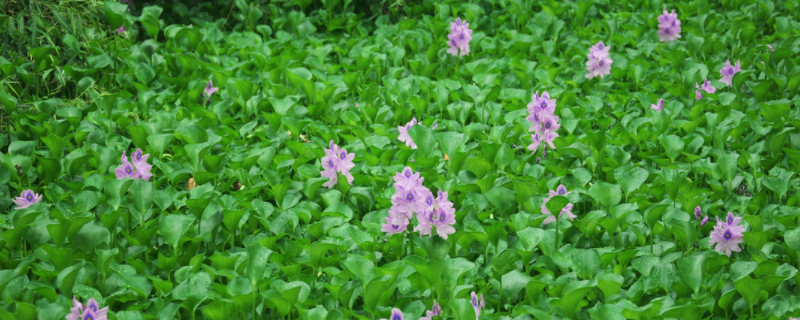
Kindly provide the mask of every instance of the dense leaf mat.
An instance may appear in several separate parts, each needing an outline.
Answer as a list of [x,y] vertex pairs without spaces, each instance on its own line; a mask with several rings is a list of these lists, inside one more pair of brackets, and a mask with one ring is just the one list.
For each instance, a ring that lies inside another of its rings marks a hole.
[[[180,12],[190,18],[197,8],[182,6],[165,13],[159,6],[139,7],[134,15],[120,2],[86,5],[102,24],[43,24],[22,18],[29,10],[7,13],[1,28],[32,46],[0,55],[0,209],[0,319],[64,319],[76,299],[96,299],[112,319],[378,319],[399,308],[407,319],[418,319],[438,301],[444,313],[433,318],[471,319],[475,314],[469,298],[472,291],[486,298],[481,319],[714,319],[737,318],[780,319],[800,316],[799,282],[800,220],[800,116],[800,22],[798,1],[694,1],[665,4],[658,1],[393,1],[375,14],[348,1],[238,2],[217,9],[221,18],[166,25],[164,15]],[[411,231],[388,236],[381,229],[392,203],[393,176],[407,166],[422,175],[426,188],[447,191],[456,211],[455,232],[445,240]],[[531,153],[527,106],[533,94],[546,92],[554,99],[561,126],[553,148]],[[352,185],[342,175],[332,190],[324,186],[321,160],[331,141],[355,155]],[[743,222],[741,251],[726,255],[709,246],[709,234],[730,211]],[[124,150],[128,156],[138,147],[149,155],[153,178],[117,180],[115,172]],[[469,54],[458,58],[447,53],[449,26],[459,16],[473,30]],[[588,48],[602,40],[613,63],[609,76],[585,78]],[[544,206],[552,211],[569,202],[576,217],[544,225],[543,201],[561,183],[571,192]],[[681,39],[660,43],[657,18],[666,7],[682,22]],[[28,188],[43,196],[40,202],[18,211],[12,201]],[[730,86],[721,83],[720,71],[728,60],[742,63]],[[415,117],[420,122],[407,132],[419,148],[412,149],[398,139],[399,129]],[[694,86],[706,80],[717,89],[697,100]],[[693,213],[697,206],[710,223],[702,225]],[[210,80],[219,91],[204,95]],[[663,111],[650,109],[663,98]],[[60,20],[49,12],[40,18]]]

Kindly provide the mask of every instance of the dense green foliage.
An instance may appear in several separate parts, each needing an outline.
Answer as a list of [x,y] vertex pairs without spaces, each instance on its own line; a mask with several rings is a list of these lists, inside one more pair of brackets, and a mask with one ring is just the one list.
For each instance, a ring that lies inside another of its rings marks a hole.
[[[472,319],[471,290],[486,298],[482,319],[585,318],[612,319],[783,319],[800,316],[800,131],[800,3],[796,1],[692,1],[665,5],[684,23],[681,40],[659,43],[656,26],[665,4],[657,1],[381,1],[233,1],[219,8],[214,0],[195,7],[186,1],[165,11],[159,6],[129,7],[117,2],[79,1],[44,2],[11,0],[0,5],[0,254],[0,319],[64,319],[74,297],[97,299],[113,319],[375,319],[389,316],[391,307],[403,310],[406,319],[417,319],[437,300],[448,319]],[[407,233],[387,237],[381,230],[393,195],[392,176],[407,165],[420,172],[429,188],[447,190],[456,209],[456,232],[446,240]],[[556,97],[561,126],[554,150],[531,155],[526,106],[537,91]],[[320,159],[331,140],[356,155],[352,186],[341,180],[334,189],[322,188]],[[728,256],[709,247],[709,232],[730,211],[744,220],[743,250]],[[543,226],[542,199],[560,184],[566,185],[577,219]],[[154,176],[148,180],[115,179],[122,152],[137,148],[149,153]],[[446,54],[449,25],[459,16],[474,30],[470,55],[459,58]],[[586,80],[585,61],[590,46],[602,40],[614,61],[609,77]],[[42,202],[16,211],[12,200],[27,188],[44,195]],[[398,140],[398,128],[415,117],[421,121],[409,133],[420,148],[411,150]],[[718,81],[726,59],[742,61],[730,87]],[[695,84],[709,78],[718,90],[695,100]],[[210,79],[220,90],[206,103],[202,91]],[[692,214],[697,205],[712,219],[702,227]],[[660,97],[666,101],[662,112],[649,109]]]

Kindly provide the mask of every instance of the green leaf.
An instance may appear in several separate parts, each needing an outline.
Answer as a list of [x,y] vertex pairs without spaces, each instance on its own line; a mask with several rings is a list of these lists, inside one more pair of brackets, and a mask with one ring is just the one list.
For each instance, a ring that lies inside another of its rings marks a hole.
[[647,179],[649,175],[648,170],[638,167],[618,167],[614,172],[615,179],[618,181],[622,189],[626,194],[630,194],[634,191],[638,189]]
[[594,278],[600,266],[601,262],[600,255],[596,249],[576,249],[571,256],[574,268],[583,279],[590,279]]
[[495,187],[486,192],[486,197],[489,202],[493,205],[501,210],[507,210],[511,208],[515,203],[515,195],[514,191],[508,189],[503,187]]
[[604,207],[611,207],[617,205],[621,200],[621,189],[619,185],[607,183],[602,181],[590,187],[589,193],[595,200],[597,202]]
[[684,283],[696,293],[699,291],[703,282],[703,272],[705,256],[702,252],[690,256],[679,259],[677,262],[678,273]]
[[509,272],[505,274],[501,277],[502,289],[502,293],[504,297],[516,297],[520,290],[526,287],[532,278],[526,274],[516,269],[514,269]]
[[265,275],[265,271],[268,265],[268,262],[271,251],[258,244],[254,244],[247,247],[247,258],[246,273],[250,282],[255,287]]
[[556,195],[549,199],[545,204],[546,207],[549,212],[554,215],[559,215],[562,209],[568,204],[569,204],[569,200],[564,196],[560,195]]
[[434,149],[434,145],[436,141],[433,130],[424,126],[420,124],[411,126],[407,132],[417,146],[418,147],[417,152],[426,155],[430,154]]
[[684,144],[683,140],[679,137],[674,135],[669,135],[667,136],[661,136],[660,140],[663,146],[668,157],[674,162],[676,158],[680,155],[684,148]]
[[584,280],[574,281],[569,283],[564,287],[562,297],[556,303],[556,305],[570,315],[574,315],[582,308],[588,304],[584,299],[587,293],[593,289],[595,285],[595,282]]
[[167,215],[160,216],[160,221],[159,230],[165,242],[175,249],[176,249],[181,238],[189,229],[195,221],[194,217],[190,215],[176,214],[171,214]]
[[464,147],[469,138],[468,136],[462,133],[458,132],[439,132],[441,133],[436,133],[436,137],[439,142],[441,147],[444,152],[450,156],[453,156],[459,146]]
[[784,234],[785,243],[793,250],[798,251],[800,251],[800,227],[799,227],[792,230],[787,230]]
[[747,276],[745,276],[738,280],[734,281],[734,285],[736,289],[745,299],[750,306],[755,306],[758,301],[760,296],[761,286],[761,280],[753,279]]

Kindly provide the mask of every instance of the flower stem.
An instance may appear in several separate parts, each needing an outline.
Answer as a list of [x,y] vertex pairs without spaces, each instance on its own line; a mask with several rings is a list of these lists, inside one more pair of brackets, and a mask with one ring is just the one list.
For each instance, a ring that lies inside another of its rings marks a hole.
[[560,216],[558,215],[556,215],[556,225],[555,240],[554,255],[556,251],[557,252],[558,252],[559,244],[559,221]]

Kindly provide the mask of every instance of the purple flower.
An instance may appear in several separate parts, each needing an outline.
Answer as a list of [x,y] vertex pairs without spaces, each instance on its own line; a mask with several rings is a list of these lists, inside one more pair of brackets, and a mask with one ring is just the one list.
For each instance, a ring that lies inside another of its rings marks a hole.
[[401,185],[395,185],[396,191],[391,198],[392,203],[394,208],[395,207],[401,212],[408,214],[412,214],[414,212],[422,212],[422,203],[419,199],[417,188],[411,188]]
[[462,21],[459,17],[450,25],[450,33],[448,36],[448,40],[447,44],[449,45],[448,53],[454,56],[461,56],[468,55],[470,51],[469,43],[471,40],[471,36],[473,32],[469,27],[469,25],[466,21]]
[[[391,312],[391,315],[389,319],[388,320],[403,320],[403,315],[401,310],[396,308],[393,308]],[[387,319],[384,318],[380,320],[387,320]]]
[[329,181],[323,184],[324,187],[333,188],[338,182],[338,177],[337,173],[342,173],[346,178],[349,184],[352,184],[354,178],[350,172],[350,171],[354,166],[353,160],[355,156],[353,153],[348,154],[344,148],[340,148],[331,140],[329,143],[329,149],[324,149],[325,155],[321,158],[321,162],[323,169],[320,176],[329,178]]
[[682,36],[680,36],[681,28],[681,22],[677,19],[677,15],[674,10],[669,14],[665,8],[662,15],[658,17],[659,25],[658,23],[659,32],[658,30],[659,41],[664,42],[672,41],[676,40]]
[[138,147],[131,156],[131,161],[137,170],[134,173],[134,179],[138,178],[142,179],[146,181],[152,176],[151,172],[152,166],[146,162],[149,157],[149,154],[143,154],[143,151]]
[[435,200],[435,204],[432,210],[417,215],[417,217],[419,224],[415,229],[415,231],[420,231],[420,235],[432,235],[431,228],[435,227],[438,235],[444,239],[447,239],[449,234],[453,234],[455,230],[452,226],[455,222],[455,210],[453,206],[453,203],[447,200],[448,194],[449,193],[439,190],[437,198]]
[[527,105],[527,109],[529,113],[529,115],[526,119],[534,123],[536,120],[535,118],[540,116],[544,114],[554,114],[555,109],[556,105],[556,99],[550,99],[549,95],[545,90],[540,97],[537,92],[532,95],[532,101]]
[[115,173],[118,180],[121,180],[126,178],[148,180],[152,177],[151,170],[153,166],[146,162],[149,157],[149,154],[143,154],[141,149],[137,148],[135,152],[132,155],[133,163],[129,162],[125,150],[121,158],[122,164],[115,169]]
[[478,319],[480,314],[480,310],[485,307],[485,304],[484,299],[482,294],[480,294],[480,299],[478,296],[475,292],[471,292],[471,299],[470,301],[475,311],[476,316],[476,320]]
[[602,41],[601,41],[594,45],[594,46],[590,47],[590,55],[599,58],[607,58],[609,55],[609,47],[605,45]]
[[217,87],[213,87],[213,83],[212,80],[209,80],[209,82],[205,88],[204,87],[203,96],[207,99],[205,100],[210,101],[210,98],[212,94],[217,92],[219,88]]
[[700,225],[701,223],[701,227],[705,225],[708,221],[708,216],[706,216],[701,220]]
[[438,128],[437,122],[434,122],[432,126],[432,129],[435,130]]
[[126,32],[126,30],[124,26],[120,26],[116,31],[117,34],[120,35],[125,32]]
[[22,191],[20,196],[14,199],[13,201],[16,205],[15,209],[22,209],[27,208],[36,203],[40,202],[42,198],[42,195],[36,194],[31,189],[27,189]]
[[[552,197],[560,195],[561,196],[565,196],[570,193],[562,183],[556,190],[549,190],[549,196],[543,200],[544,202],[541,206],[541,212],[547,214],[551,214],[543,222],[542,224],[548,224],[556,221],[556,217],[547,209],[546,204]],[[560,218],[565,215],[572,221],[576,216],[571,211],[574,205],[569,203],[564,206],[560,212],[558,217]]]
[[541,144],[542,140],[542,138],[539,132],[538,131],[531,135],[532,143],[528,145],[527,149],[535,153]]
[[730,63],[730,59],[726,60],[726,64],[720,71],[722,79],[719,80],[728,86],[732,86],[732,79],[735,74],[741,71],[740,61],[738,59],[734,67]]
[[716,88],[710,84],[710,82],[706,79],[704,79],[704,84],[703,82],[702,88],[703,90],[709,93],[714,93],[716,90]]
[[442,310],[437,301],[435,299],[431,310],[426,311],[426,316],[420,318],[419,320],[432,320],[432,317],[439,315],[441,315]]
[[[715,245],[716,243],[715,250],[730,256],[732,252],[740,252],[739,244],[743,241],[743,234],[744,228],[738,225],[738,223],[742,218],[734,218],[730,212],[727,219],[722,221],[717,218],[717,223],[710,235],[709,245]],[[731,221],[729,224],[727,220]]]
[[590,79],[600,75],[601,79],[610,74],[610,70],[613,60],[608,55],[609,47],[604,45],[601,41],[599,43],[590,48],[590,52],[587,56],[588,60],[586,63],[586,69],[588,72],[585,77]]
[[774,52],[774,49],[772,44],[769,44],[767,45],[769,50],[772,52]]
[[88,301],[85,307],[78,302],[74,296],[73,299],[73,306],[70,310],[70,313],[66,316],[66,320],[107,320],[107,316],[108,306],[100,310],[97,301],[92,298]]
[[413,149],[417,149],[417,145],[415,144],[411,138],[408,133],[408,131],[413,125],[417,124],[417,120],[418,119],[414,118],[404,126],[398,126],[398,129],[400,133],[398,137],[398,140],[405,143],[407,146]]
[[398,185],[400,185],[406,188],[412,188],[414,189],[422,187],[422,185],[424,178],[420,177],[420,173],[414,173],[410,167],[405,167],[402,171],[397,173],[394,177],[394,185],[396,189]]
[[663,99],[659,99],[657,103],[658,104],[651,104],[650,108],[656,111],[660,111],[662,110],[664,105],[664,101]]
[[702,210],[700,206],[696,206],[696,208],[694,210],[694,215],[696,219],[696,220],[700,220],[702,215]]
[[115,173],[118,180],[122,180],[125,178],[129,178],[136,179],[136,176],[134,174],[134,168],[132,164],[128,161],[127,156],[124,150],[121,158],[122,164],[115,169]]
[[389,236],[397,233],[401,233],[405,231],[409,223],[409,220],[404,214],[397,211],[392,211],[393,208],[389,210],[389,216],[385,218],[385,224],[382,225],[382,231],[386,233],[388,237]]

